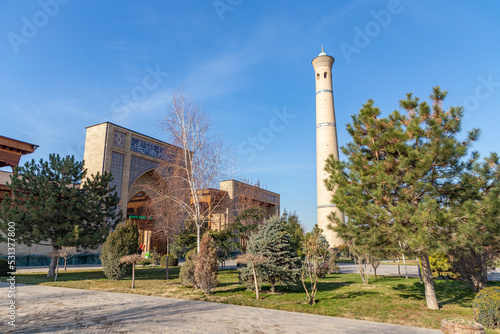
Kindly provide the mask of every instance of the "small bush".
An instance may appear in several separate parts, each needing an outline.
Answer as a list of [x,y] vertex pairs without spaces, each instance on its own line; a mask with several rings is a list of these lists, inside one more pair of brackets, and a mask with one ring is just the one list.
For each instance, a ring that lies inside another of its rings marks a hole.
[[328,254],[329,252],[328,261],[327,259],[328,267],[328,274],[337,273],[341,272],[340,271],[340,269],[337,263],[338,256],[338,252],[337,252],[333,249],[329,249]]
[[486,287],[477,294],[473,302],[473,314],[476,321],[480,323],[484,326],[491,329],[500,328],[500,287]]
[[[450,259],[448,255],[442,252],[436,252],[429,256],[429,258],[430,264],[433,275],[439,277],[443,277],[447,276],[451,278],[450,275],[451,270],[452,272],[452,267]],[[447,273],[447,275],[444,274]]]
[[[239,283],[245,285],[246,289],[250,291],[255,291],[255,287],[253,275],[253,272],[250,264],[238,264],[239,272]],[[257,274],[258,286],[261,287],[264,283],[260,277],[261,276]]]
[[7,274],[9,271],[8,261],[4,259],[0,259],[0,276],[7,276]]
[[330,271],[330,266],[328,262],[326,262],[319,264],[316,273],[319,279],[320,278],[325,278],[326,276]]
[[162,257],[159,253],[155,251],[157,250],[152,250],[150,254],[150,258],[151,262],[152,265],[156,266],[160,265],[160,264]]
[[106,241],[103,245],[101,256],[100,256],[103,268],[103,271],[107,278],[111,280],[119,279],[123,278],[126,274],[131,272],[131,265],[120,263],[120,259],[124,256],[141,253],[138,245],[139,233],[136,225],[130,221],[128,221],[123,224],[118,225],[114,231],[110,232]]
[[[174,255],[170,254],[168,256],[169,261],[169,265],[170,267],[174,266],[178,266],[178,260]],[[161,257],[160,265],[166,267],[166,262],[167,254],[166,254]]]
[[182,266],[180,270],[179,277],[181,284],[185,286],[192,286],[196,287],[195,276],[195,263],[197,254],[196,253],[196,249],[191,249],[186,255],[186,260],[184,264]]

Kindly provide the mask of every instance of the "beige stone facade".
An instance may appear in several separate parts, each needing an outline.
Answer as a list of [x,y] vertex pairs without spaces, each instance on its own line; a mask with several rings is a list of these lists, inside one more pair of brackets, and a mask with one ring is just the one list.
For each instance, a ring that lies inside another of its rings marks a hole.
[[[108,122],[87,127],[84,157],[85,166],[90,174],[109,172],[113,174],[114,179],[112,183],[116,188],[120,198],[120,206],[125,216],[127,211],[127,204],[131,198],[142,191],[148,192],[144,185],[151,181],[151,173],[162,159],[168,156],[169,152],[175,155],[181,148]],[[177,166],[173,162],[171,166]]]
[[324,183],[328,175],[324,169],[326,159],[331,155],[338,159],[339,155],[336,126],[332,79],[332,67],[335,59],[322,51],[312,62],[315,71],[316,93],[316,142],[317,164],[317,222],[319,227],[323,229],[326,238],[331,247],[345,243],[344,241],[333,232],[326,227],[331,223],[327,216],[334,212],[340,220],[344,221],[344,216],[332,202],[331,204],[332,192],[328,191]]
[[264,216],[267,218],[276,215],[280,215],[280,194],[243,182],[234,180],[227,180],[219,182],[219,189],[227,193],[228,199],[227,203],[224,207],[225,214],[224,224],[220,223],[215,229],[223,229],[228,227],[230,223],[233,223],[236,216],[246,209],[258,207],[264,210]]

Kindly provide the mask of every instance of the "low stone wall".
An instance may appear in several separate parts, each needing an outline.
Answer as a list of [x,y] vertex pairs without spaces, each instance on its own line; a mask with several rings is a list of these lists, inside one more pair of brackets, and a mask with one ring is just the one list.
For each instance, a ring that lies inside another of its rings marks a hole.
[[[49,266],[51,259],[45,255],[40,255],[33,254],[29,255],[16,255],[16,266]],[[89,264],[89,265],[102,264],[99,257],[100,253],[78,253],[72,257],[67,260],[67,265],[74,265]],[[64,265],[64,259],[60,257],[59,262],[60,266]],[[0,255],[0,259],[1,258],[7,259],[7,255]]]
[[485,333],[483,325],[473,321],[461,319],[456,319],[450,318],[448,319],[443,319],[441,323],[441,331],[446,334],[483,334]]

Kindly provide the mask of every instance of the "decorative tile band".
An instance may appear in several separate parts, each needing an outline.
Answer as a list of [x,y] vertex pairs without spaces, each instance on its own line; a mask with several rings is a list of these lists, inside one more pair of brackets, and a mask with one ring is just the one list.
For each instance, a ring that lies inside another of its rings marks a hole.
[[321,208],[336,207],[336,205],[334,204],[329,204],[325,205],[318,205],[317,207],[318,209]]
[[131,151],[147,155],[155,158],[165,160],[172,163],[175,161],[175,153],[166,151],[168,150],[152,143],[133,137],[132,136],[131,143]]
[[317,128],[325,126],[331,126],[335,127],[335,123],[329,122],[324,122],[322,123],[321,123],[316,126]]
[[328,92],[333,94],[333,90],[327,89],[323,89],[318,91],[317,90],[316,95],[323,92]]

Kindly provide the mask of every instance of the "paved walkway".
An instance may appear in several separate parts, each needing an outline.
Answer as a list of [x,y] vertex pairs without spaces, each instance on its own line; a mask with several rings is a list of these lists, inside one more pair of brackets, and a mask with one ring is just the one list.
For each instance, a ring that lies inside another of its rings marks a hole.
[[16,285],[16,328],[7,326],[8,289],[6,283],[0,283],[0,332],[5,333],[169,333],[350,333],[442,333],[437,330],[323,316],[247,307],[196,301],[106,292],[28,285]]

